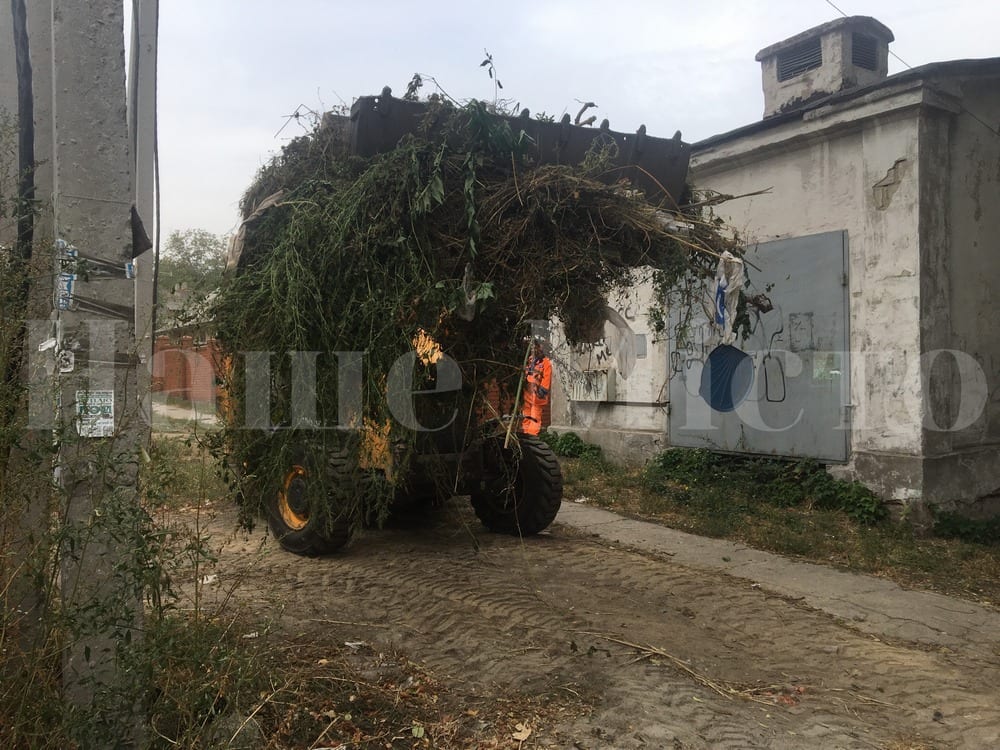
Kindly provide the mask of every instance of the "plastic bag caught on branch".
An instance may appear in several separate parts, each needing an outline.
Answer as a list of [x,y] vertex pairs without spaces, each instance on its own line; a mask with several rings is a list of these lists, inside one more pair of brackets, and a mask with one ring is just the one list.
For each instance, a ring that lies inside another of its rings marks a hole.
[[720,338],[722,344],[732,344],[735,338],[733,327],[740,291],[745,283],[744,262],[728,251],[721,254],[714,279],[709,286],[709,296],[707,309],[711,310],[710,319],[713,330]]

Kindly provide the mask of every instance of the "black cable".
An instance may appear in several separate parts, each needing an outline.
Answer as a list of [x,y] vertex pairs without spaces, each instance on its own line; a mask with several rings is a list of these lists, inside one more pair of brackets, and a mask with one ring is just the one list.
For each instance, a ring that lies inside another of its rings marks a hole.
[[[34,114],[33,110],[32,73],[29,51],[29,41],[24,0],[11,0],[17,83],[18,107],[18,162],[19,176],[17,210],[18,216],[15,255],[24,262],[31,260],[34,228],[35,193]],[[25,302],[27,292],[25,287]]]
[[[6,392],[3,399],[2,415],[4,430],[14,423],[19,401],[15,394],[21,386],[21,373],[24,362],[27,336],[26,314],[30,290],[30,275],[28,266],[31,259],[34,234],[35,191],[34,118],[30,51],[24,0],[11,0],[11,9],[16,68],[18,107],[18,162],[19,174],[16,206],[17,216],[17,233],[13,257],[18,261],[20,278],[13,305],[18,328],[7,345],[3,385]],[[0,451],[0,472],[5,471],[10,451],[16,439],[4,434]]]

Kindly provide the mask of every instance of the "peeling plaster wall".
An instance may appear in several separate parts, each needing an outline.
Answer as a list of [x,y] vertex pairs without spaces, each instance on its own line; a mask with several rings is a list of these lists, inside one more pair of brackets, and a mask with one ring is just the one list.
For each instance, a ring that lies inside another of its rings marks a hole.
[[[764,132],[739,145],[729,144],[697,154],[691,168],[696,186],[736,194],[772,187],[770,194],[724,203],[716,211],[752,241],[792,238],[821,232],[847,229],[849,237],[849,264],[852,404],[853,414],[852,450],[920,456],[922,407],[920,379],[915,369],[919,360],[918,158],[917,147],[918,121],[912,109],[852,123],[840,121],[826,131],[815,129],[807,139],[793,140],[806,123],[795,123],[779,132]],[[788,144],[781,148],[761,148],[756,155],[738,153],[741,146],[752,149],[754,138]],[[906,476],[899,478],[895,492],[903,496],[919,491],[919,483]]]
[[[650,329],[647,313],[652,292],[650,284],[642,283],[631,289],[612,294],[607,304],[619,315],[618,322],[645,339],[645,356],[627,362],[616,349],[616,325],[605,323],[605,338],[596,344],[573,348],[566,345],[558,326],[553,332],[554,383],[551,410],[552,422],[550,429],[556,431],[573,431],[586,440],[602,446],[608,455],[622,461],[641,462],[666,447],[667,415],[667,343],[655,341]],[[575,372],[611,367],[616,373],[616,393],[613,402],[573,402],[569,397]]]
[[[818,67],[799,74],[786,81],[778,81],[778,59],[781,53],[775,53],[762,60],[762,81],[765,105],[764,110],[765,117],[789,108],[820,95],[834,93],[850,87],[874,83],[885,78],[887,73],[888,45],[880,42],[877,47],[876,70],[869,70],[855,65],[852,60],[853,37],[856,27],[850,26],[822,34],[820,40],[822,53],[822,64]],[[870,36],[870,30],[863,27],[856,30]]]
[[818,93],[830,94],[842,90],[845,64],[843,58],[843,31],[824,35],[820,40],[823,65],[803,72],[786,81],[778,81],[778,55],[776,54],[762,61],[762,80],[765,105],[764,116],[768,116],[806,100]]
[[919,209],[918,126],[915,116],[889,123],[871,122],[862,134],[862,199],[856,219],[863,224],[860,242],[851,242],[850,265],[851,326],[852,372],[854,414],[852,440],[853,450],[919,455],[921,448],[921,425],[923,418],[923,403],[919,367]]
[[[878,459],[870,470],[849,468],[870,479],[885,495],[903,501],[920,497],[923,405],[919,370],[920,339],[919,216],[918,103],[912,92],[905,91],[877,104],[866,103],[856,112],[839,110],[801,122],[794,122],[701,150],[691,162],[694,185],[736,195],[771,187],[769,194],[727,202],[715,211],[752,243],[844,230],[848,230],[850,291],[852,452],[890,457],[891,471]],[[553,398],[553,429],[571,429],[619,455],[625,435],[642,436],[652,447],[637,453],[634,445],[624,448],[631,458],[642,458],[664,443],[668,417],[665,409],[635,406],[569,404],[565,396],[569,386],[560,382]],[[668,355],[667,346],[650,341],[649,356],[630,390],[619,389],[618,399],[641,402],[664,400]],[[639,289],[640,300],[648,300],[648,289]]]
[[[960,368],[952,355],[937,356],[927,374],[928,416],[925,426],[925,500],[977,514],[1000,507],[1000,307],[1000,137],[987,128],[1000,122],[1000,88],[995,78],[968,81],[950,91],[956,100],[956,113],[930,112],[921,121],[921,152],[927,179],[921,208],[923,237],[922,348],[927,359],[937,350],[955,350],[964,361]],[[987,501],[970,505],[969,499],[985,497]]]
[[[950,264],[950,306],[953,335],[952,346],[973,356],[983,367],[989,386],[989,399],[983,415],[968,430],[953,434],[954,444],[959,446],[981,443],[1000,444],[1000,306],[1000,177],[1000,137],[968,114],[955,116],[950,147],[951,171],[948,221],[951,229]],[[966,86],[963,99],[981,120],[996,127],[1000,120],[1000,89],[996,80]]]

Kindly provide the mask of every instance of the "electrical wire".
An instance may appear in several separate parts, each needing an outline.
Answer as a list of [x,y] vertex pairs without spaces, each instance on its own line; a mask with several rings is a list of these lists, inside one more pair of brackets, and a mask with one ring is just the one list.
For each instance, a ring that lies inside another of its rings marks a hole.
[[[849,18],[850,16],[830,0],[824,0],[827,4],[839,13],[845,18]],[[888,50],[888,54],[896,59],[908,69],[912,69],[912,66],[905,61],[894,52],[892,50]]]
[[[962,113],[966,114],[976,121],[988,130],[991,134],[1000,136],[1000,124],[995,128],[989,124],[983,119],[966,108],[963,103],[959,102],[958,106]],[[831,0],[822,0],[828,5],[839,13],[845,18],[851,17]],[[909,70],[914,70],[912,66],[891,50],[888,50],[888,54],[892,56]]]

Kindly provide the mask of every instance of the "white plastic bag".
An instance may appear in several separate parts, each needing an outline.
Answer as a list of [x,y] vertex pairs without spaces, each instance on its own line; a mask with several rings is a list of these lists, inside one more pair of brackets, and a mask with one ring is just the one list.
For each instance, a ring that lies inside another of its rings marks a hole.
[[723,252],[718,264],[715,278],[710,285],[710,298],[706,307],[711,311],[710,320],[713,330],[720,338],[722,344],[732,344],[734,340],[733,326],[740,290],[744,284],[744,262],[729,252]]

